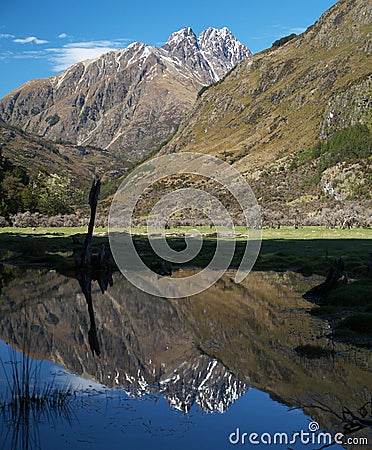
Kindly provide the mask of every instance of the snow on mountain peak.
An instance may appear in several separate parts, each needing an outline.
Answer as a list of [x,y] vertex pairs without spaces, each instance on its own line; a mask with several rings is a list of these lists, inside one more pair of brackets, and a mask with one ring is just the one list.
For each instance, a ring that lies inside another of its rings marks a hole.
[[245,59],[251,58],[252,54],[250,50],[243,44],[239,40],[235,38],[231,31],[226,27],[219,29],[210,27],[201,33],[198,38],[198,43],[200,50],[213,68],[219,78],[223,77],[227,71],[234,67],[238,63]]
[[185,27],[180,30],[171,34],[167,42],[164,47],[177,45],[183,42],[187,41],[192,44],[197,44],[197,38],[191,27]]
[[230,30],[226,27],[219,29],[211,27],[205,30],[197,38],[194,32],[190,27],[185,27],[180,30],[171,34],[167,42],[162,48],[168,53],[170,57],[182,62],[191,71],[196,75],[203,73],[200,79],[206,80],[205,73],[207,73],[209,78],[213,81],[217,81],[239,62],[252,56],[250,50],[234,37]]

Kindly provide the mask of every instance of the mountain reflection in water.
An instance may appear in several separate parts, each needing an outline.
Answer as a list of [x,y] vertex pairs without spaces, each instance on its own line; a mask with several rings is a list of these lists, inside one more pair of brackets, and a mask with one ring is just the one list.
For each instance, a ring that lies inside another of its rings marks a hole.
[[[26,320],[32,332],[35,358],[49,360],[86,379],[92,380],[109,388],[124,390],[131,396],[141,398],[150,395],[161,395],[172,408],[188,413],[197,404],[203,411],[225,413],[231,405],[252,387],[270,394],[271,398],[289,406],[294,406],[309,393],[322,394],[331,408],[338,408],[340,404],[356,409],[364,403],[366,394],[371,392],[370,355],[367,349],[360,349],[330,341],[327,337],[329,330],[327,323],[309,315],[308,310],[312,305],[301,297],[301,293],[318,281],[292,273],[252,272],[242,285],[236,285],[228,274],[206,291],[190,298],[169,300],[151,296],[136,289],[119,274],[113,274],[113,285],[102,293],[95,281],[91,286],[91,298],[79,288],[87,284],[51,271],[39,270],[24,270],[21,276],[9,277],[1,292],[0,338],[18,349],[22,347],[22,325]],[[298,345],[314,342],[337,351],[332,357],[310,360],[296,354],[294,350]],[[323,428],[334,431],[339,424],[334,416],[318,409],[305,409]]]

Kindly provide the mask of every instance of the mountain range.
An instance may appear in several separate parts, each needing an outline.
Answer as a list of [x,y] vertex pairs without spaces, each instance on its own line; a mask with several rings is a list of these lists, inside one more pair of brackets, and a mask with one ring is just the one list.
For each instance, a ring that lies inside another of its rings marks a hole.
[[[123,50],[108,53],[96,59],[75,64],[61,74],[42,80],[32,80],[0,100],[0,128],[6,128],[2,149],[4,155],[38,170],[46,164],[48,146],[54,143],[65,162],[58,157],[65,174],[78,183],[91,177],[94,171],[118,178],[104,190],[106,196],[113,194],[129,166],[153,155],[187,151],[212,154],[227,162],[242,173],[251,186],[264,212],[264,224],[296,223],[329,225],[344,224],[348,217],[359,225],[370,226],[372,213],[368,208],[372,190],[371,73],[370,63],[372,22],[370,0],[340,0],[302,34],[285,37],[275,42],[272,47],[254,55],[225,28],[204,30],[198,38],[188,26],[171,35],[166,44],[158,48],[135,42]],[[33,158],[24,159],[25,146],[9,138],[9,126],[17,137],[21,132],[23,141],[37,138],[40,145]],[[84,154],[84,166],[74,169],[80,153]],[[48,171],[53,170],[54,155],[48,163]],[[66,168],[66,157],[71,163]],[[336,212],[329,215],[329,208]]]
[[192,107],[201,88],[219,80],[238,63],[252,56],[250,50],[237,40],[227,28],[220,29],[210,28],[204,31],[197,37],[191,28],[186,27],[171,35],[166,44],[159,48],[136,42],[121,50],[109,52],[98,58],[77,63],[62,73],[47,79],[32,80],[0,100],[0,117],[8,123],[53,141],[61,141],[81,145],[92,145],[105,149],[130,160],[137,161],[157,148],[176,131],[181,119]]

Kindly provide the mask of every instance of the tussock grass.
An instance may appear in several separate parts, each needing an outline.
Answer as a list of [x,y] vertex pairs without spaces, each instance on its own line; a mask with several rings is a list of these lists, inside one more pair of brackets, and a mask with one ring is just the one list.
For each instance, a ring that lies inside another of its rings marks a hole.
[[31,335],[26,326],[24,336],[21,357],[16,350],[9,346],[9,361],[4,361],[0,356],[0,364],[3,370],[5,377],[7,386],[7,390],[0,400],[0,409],[8,411],[15,415],[21,415],[38,412],[38,413],[52,410],[65,410],[68,406],[73,394],[71,389],[68,385],[64,386],[60,386],[56,385],[55,378],[43,383],[41,376],[41,361],[36,361],[31,358]]
[[331,305],[352,306],[362,306],[369,305],[372,301],[372,280],[359,280],[353,282],[346,285],[342,285],[337,287],[332,291],[328,295],[328,300]]
[[9,360],[5,361],[0,357],[0,364],[5,376],[7,389],[0,399],[0,414],[2,418],[2,424],[0,436],[0,448],[5,449],[21,450],[35,448],[42,449],[40,438],[39,424],[46,422],[54,425],[59,421],[67,421],[70,425],[73,412],[71,401],[73,397],[73,392],[69,386],[57,385],[54,378],[46,382],[42,382],[41,369],[42,362],[31,359],[31,334],[27,324],[23,336],[22,355],[9,346]]

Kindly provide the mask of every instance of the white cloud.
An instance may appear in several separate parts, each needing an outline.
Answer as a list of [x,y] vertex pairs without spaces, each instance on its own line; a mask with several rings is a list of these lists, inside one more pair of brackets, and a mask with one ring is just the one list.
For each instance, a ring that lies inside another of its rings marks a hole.
[[0,39],[1,39],[5,38],[3,39],[10,38],[15,38],[15,36],[11,34],[0,34]]
[[281,33],[293,33],[300,34],[306,31],[306,27],[289,27],[284,25],[278,24],[272,25],[272,27],[273,28],[274,28],[282,30]]
[[122,39],[110,40],[104,40],[86,41],[69,43],[60,48],[47,49],[53,55],[49,58],[53,65],[53,70],[57,72],[67,69],[69,66],[88,59],[93,59],[98,57],[105,53],[117,50],[126,46],[127,43],[131,41],[131,39],[123,38]]
[[5,52],[0,52],[0,60],[5,60],[11,58],[13,55],[13,53],[9,51],[3,51]]
[[46,40],[36,38],[38,37],[32,36],[30,36],[23,39],[19,38],[13,40],[13,42],[23,44],[29,43],[42,44],[48,43],[48,41]]
[[58,35],[58,38],[63,39],[67,38],[69,36],[65,33],[62,33]]
[[94,47],[90,48],[82,47],[76,47],[72,48],[64,47],[59,49],[47,49],[54,54],[49,58],[53,64],[53,70],[57,72],[62,71],[66,69],[70,66],[79,62],[89,59],[97,58],[103,54],[117,49],[109,47]]
[[16,59],[48,59],[48,54],[44,51],[21,51],[23,52],[15,53],[14,53],[12,57]]
[[[0,53],[0,59],[3,60],[8,58],[25,59],[33,58],[38,59],[44,59],[48,61],[52,64],[52,69],[57,72],[63,71],[72,65],[85,60],[96,58],[107,52],[114,51],[125,47],[134,40],[127,38],[119,38],[114,40],[96,40],[67,43],[57,48],[44,48],[31,51],[22,51],[14,53],[10,52],[4,52]],[[13,42],[24,44],[28,43],[39,44],[47,43],[48,41],[40,39],[34,36],[30,36],[23,39],[18,38],[13,40]],[[59,38],[63,39],[65,35],[69,37],[66,33],[60,33]],[[14,36],[10,35],[8,36],[14,38]],[[0,38],[3,36],[0,33]]]

